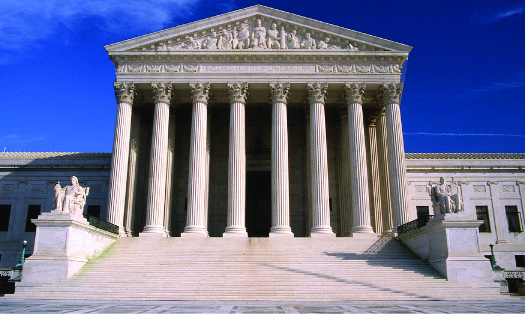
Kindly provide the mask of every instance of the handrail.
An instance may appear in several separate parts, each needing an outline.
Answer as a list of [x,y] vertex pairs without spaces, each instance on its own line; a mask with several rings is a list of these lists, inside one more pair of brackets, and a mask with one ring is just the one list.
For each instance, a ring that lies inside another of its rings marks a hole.
[[88,221],[89,225],[106,231],[115,234],[119,235],[119,228],[118,226],[92,215],[85,214],[84,216]]
[[397,227],[397,231],[399,235],[406,234],[410,232],[414,231],[427,225],[427,223],[435,216],[431,215],[426,215],[424,216],[418,217],[418,219],[409,222],[404,224]]

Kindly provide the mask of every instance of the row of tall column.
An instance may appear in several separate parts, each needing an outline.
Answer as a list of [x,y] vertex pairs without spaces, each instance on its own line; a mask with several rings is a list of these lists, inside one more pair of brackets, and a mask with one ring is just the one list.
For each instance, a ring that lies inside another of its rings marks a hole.
[[[373,190],[382,191],[381,196],[373,197],[374,221],[383,220],[382,229],[392,231],[393,227],[407,222],[406,183],[405,162],[399,105],[402,88],[402,84],[383,84],[379,93],[385,108],[384,115],[377,116],[377,123],[368,138],[374,137],[372,170],[375,184]],[[345,108],[342,115],[341,162],[342,179],[341,188],[343,211],[343,235],[372,234],[367,158],[363,112],[363,100],[366,84],[351,83],[344,86]],[[152,83],[155,104],[147,204],[146,225],[140,236],[166,236],[168,230],[171,177],[173,146],[169,141],[174,131],[174,119],[170,118],[169,108],[172,95],[172,83]],[[328,83],[307,83],[309,108],[308,117],[309,200],[311,223],[311,236],[335,236],[330,225],[330,214],[325,109]],[[208,163],[209,161],[207,107],[210,91],[209,83],[190,84],[192,99],[192,118],[186,227],[181,236],[208,237],[207,224]],[[246,237],[245,217],[246,191],[245,107],[248,93],[248,83],[235,82],[227,84],[230,107],[230,118],[227,221],[224,237]],[[269,87],[272,106],[272,154],[271,160],[272,190],[272,225],[269,236],[294,237],[290,226],[287,109],[289,83],[271,83]],[[130,82],[115,83],[118,105],[110,182],[108,221],[118,226],[122,236],[126,233],[123,225],[125,206],[133,206],[125,202],[127,177],[135,172],[137,153],[133,148],[130,156],[131,109],[135,93],[135,85]],[[126,227],[130,224],[129,213],[126,217]]]

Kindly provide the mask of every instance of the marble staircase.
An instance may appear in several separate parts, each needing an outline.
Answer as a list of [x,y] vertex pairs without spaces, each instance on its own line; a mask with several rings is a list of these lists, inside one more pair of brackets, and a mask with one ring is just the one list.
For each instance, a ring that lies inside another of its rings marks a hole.
[[510,298],[500,294],[497,284],[478,286],[448,282],[444,279],[427,263],[421,260],[410,251],[392,238],[366,238],[123,238],[98,257],[88,262],[80,272],[70,279],[59,284],[43,286],[22,291],[7,297],[18,299],[82,299],[105,300],[252,300],[285,301],[398,300],[493,300]]

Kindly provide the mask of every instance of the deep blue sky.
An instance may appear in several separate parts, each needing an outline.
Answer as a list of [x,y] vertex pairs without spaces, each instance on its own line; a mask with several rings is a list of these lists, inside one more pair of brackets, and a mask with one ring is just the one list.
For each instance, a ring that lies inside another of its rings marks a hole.
[[25,0],[0,0],[0,149],[8,151],[64,151],[111,152],[116,106],[112,84],[115,78],[114,68],[102,46],[170,27],[253,5],[260,4],[406,44],[414,47],[409,58],[404,92],[401,106],[406,152],[525,152],[525,1],[481,1],[477,0],[443,1],[425,0],[387,1],[366,0],[278,1],[130,0]]

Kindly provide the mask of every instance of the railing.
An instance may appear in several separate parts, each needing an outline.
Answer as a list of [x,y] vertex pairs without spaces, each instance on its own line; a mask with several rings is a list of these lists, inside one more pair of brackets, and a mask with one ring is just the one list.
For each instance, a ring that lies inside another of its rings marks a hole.
[[84,215],[84,216],[88,221],[88,223],[92,226],[106,231],[115,234],[119,235],[119,228],[118,226],[113,224],[94,216],[88,215]]
[[427,225],[427,223],[435,216],[431,215],[424,215],[426,216],[422,216],[417,219],[404,224],[397,227],[397,231],[399,235],[406,234],[410,232],[412,232]]

